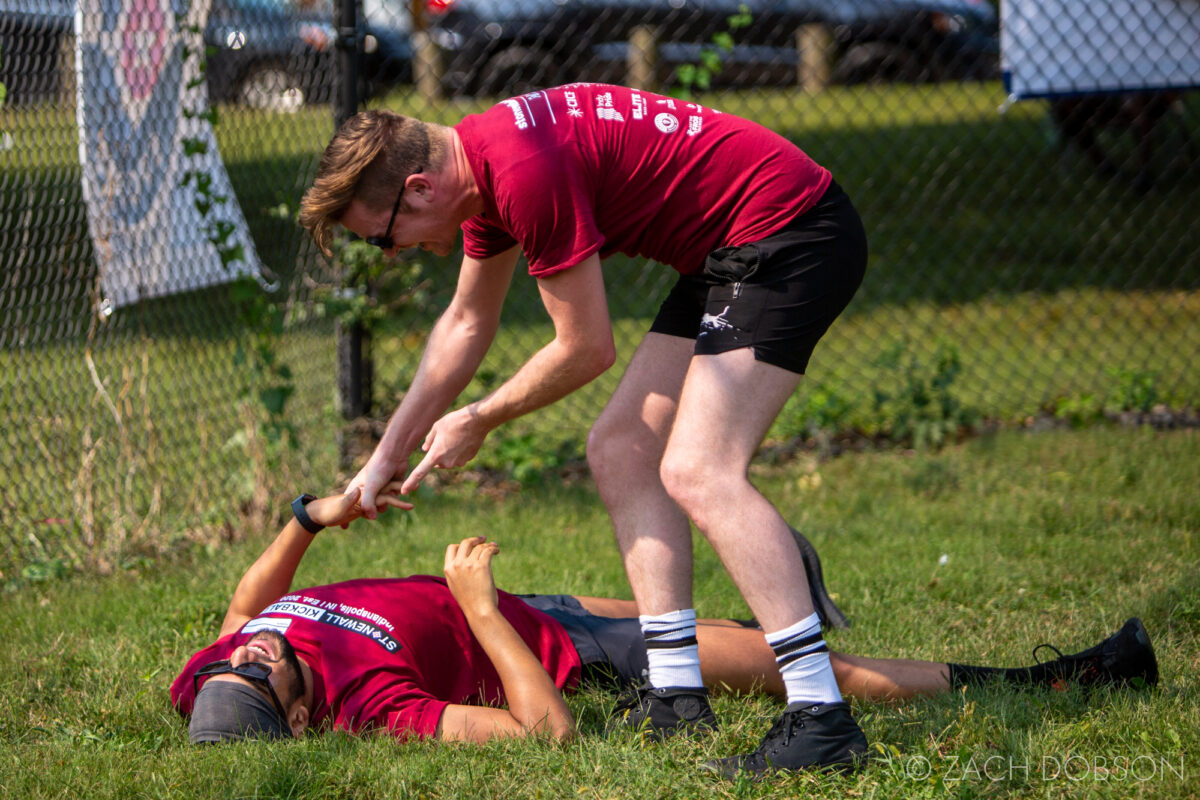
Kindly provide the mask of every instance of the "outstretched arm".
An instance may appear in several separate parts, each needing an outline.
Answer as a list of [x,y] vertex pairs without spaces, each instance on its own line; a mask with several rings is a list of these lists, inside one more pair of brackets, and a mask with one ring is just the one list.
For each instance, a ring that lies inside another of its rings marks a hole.
[[[219,634],[224,636],[237,630],[288,591],[297,568],[314,537],[292,517],[275,539],[243,575],[233,595]],[[313,521],[326,527],[338,526],[344,527],[364,514],[359,501],[359,492],[356,490],[348,494],[333,495],[311,501],[305,508]],[[399,484],[387,486],[376,498],[377,512],[390,506],[403,509],[411,509],[412,505],[396,496]]]
[[615,349],[599,256],[594,254],[570,268],[539,280],[539,290],[555,329],[555,338],[531,357],[515,374],[488,396],[446,415],[432,424],[422,446],[427,454],[403,483],[402,493],[412,492],[433,468],[450,468],[464,465],[474,457],[490,431],[506,422],[553,403],[591,381],[609,368],[615,360]]
[[375,517],[371,510],[376,493],[392,480],[402,480],[406,474],[409,456],[419,445],[434,422],[469,383],[489,349],[499,326],[501,310],[518,256],[518,249],[513,249],[492,258],[479,260],[464,256],[454,297],[431,332],[416,374],[401,403],[389,421],[384,435],[368,461],[347,487],[347,491],[361,489],[367,517]]
[[508,703],[507,709],[451,704],[444,711],[438,727],[438,737],[444,740],[481,742],[496,738],[548,734],[559,740],[571,739],[575,732],[575,723],[561,693],[540,661],[500,611],[490,563],[499,546],[480,537],[472,537],[448,546],[445,559],[445,573],[450,590],[458,602],[472,631],[497,671]]

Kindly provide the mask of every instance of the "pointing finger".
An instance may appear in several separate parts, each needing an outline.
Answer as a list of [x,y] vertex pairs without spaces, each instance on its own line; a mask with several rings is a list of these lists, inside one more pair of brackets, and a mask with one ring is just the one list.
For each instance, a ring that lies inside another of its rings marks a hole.
[[419,486],[422,481],[434,467],[434,455],[427,455],[410,474],[405,480],[401,487],[401,494],[409,494]]

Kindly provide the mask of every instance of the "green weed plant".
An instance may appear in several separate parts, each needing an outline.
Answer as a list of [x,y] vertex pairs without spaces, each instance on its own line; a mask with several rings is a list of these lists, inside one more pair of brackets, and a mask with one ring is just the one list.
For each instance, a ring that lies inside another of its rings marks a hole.
[[723,57],[728,56],[734,49],[736,32],[751,25],[753,19],[749,6],[740,3],[737,13],[726,17],[726,28],[714,33],[706,44],[700,50],[697,63],[691,64],[680,64],[675,68],[676,95],[685,99],[691,99],[696,91],[708,91],[711,87],[712,81],[723,69]]
[[1109,369],[1109,374],[1114,380],[1115,385],[1110,394],[1109,406],[1114,411],[1129,411],[1148,412],[1165,399],[1158,387],[1160,376],[1158,372],[1131,368],[1114,367]]
[[[238,319],[243,335],[237,339],[233,356],[234,368],[248,372],[251,377],[242,401],[242,412],[247,425],[227,441],[226,445],[244,449],[249,473],[243,482],[248,494],[246,508],[256,514],[262,514],[266,496],[273,488],[289,453],[294,454],[298,447],[299,428],[287,413],[287,406],[296,389],[292,369],[282,354],[280,342],[286,327],[287,308],[250,274],[232,275],[236,267],[246,261],[245,243],[240,240],[234,222],[215,216],[218,210],[228,205],[230,198],[213,191],[214,176],[202,168],[185,170],[181,185],[194,187],[194,205],[204,222],[206,234],[224,269],[233,276],[229,284],[229,296],[238,312]],[[207,78],[208,59],[216,49],[211,45],[204,45],[200,53],[184,47],[183,61],[196,60],[197,72],[185,87],[192,91],[204,85]],[[182,111],[185,118],[202,120],[214,130],[219,127],[219,110],[205,102]],[[183,140],[184,157],[194,158],[208,154],[208,140],[203,136]],[[199,25],[186,25],[180,16],[176,22],[196,39],[202,41],[203,31]]]
[[962,362],[958,347],[942,342],[935,350],[932,363],[927,363],[904,341],[883,352],[877,361],[892,377],[874,389],[873,421],[880,433],[895,442],[920,449],[941,447],[973,429],[981,418],[977,411],[963,404],[954,391],[954,385],[962,371]]

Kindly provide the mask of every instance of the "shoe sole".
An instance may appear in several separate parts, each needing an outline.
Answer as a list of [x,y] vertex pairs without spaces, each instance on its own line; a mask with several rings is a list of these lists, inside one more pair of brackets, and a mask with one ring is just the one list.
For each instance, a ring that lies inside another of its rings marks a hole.
[[814,607],[823,623],[838,629],[850,628],[850,621],[829,596],[824,583],[820,559],[813,545],[796,529],[789,526],[793,538],[801,553]]
[[[1146,676],[1135,676],[1145,682],[1148,687],[1156,687],[1158,680],[1158,667],[1156,655],[1147,630],[1140,619],[1135,617],[1127,621],[1124,627],[1134,626],[1132,634],[1135,641],[1146,650],[1148,657],[1148,667]],[[1130,683],[1130,679],[1126,679],[1124,683]]]
[[865,752],[855,756],[848,760],[812,765],[801,768],[770,768],[762,770],[755,770],[739,768],[731,769],[732,764],[723,764],[721,759],[705,762],[700,765],[701,769],[726,781],[735,782],[742,776],[753,782],[759,782],[775,776],[791,773],[804,773],[840,775],[853,773],[864,769],[869,765],[870,759],[869,753]]

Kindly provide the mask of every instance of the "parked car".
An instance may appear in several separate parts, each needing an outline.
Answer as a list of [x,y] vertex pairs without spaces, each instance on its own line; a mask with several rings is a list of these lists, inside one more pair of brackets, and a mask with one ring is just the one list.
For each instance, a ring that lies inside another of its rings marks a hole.
[[408,0],[362,0],[360,25],[361,36],[359,69],[363,96],[378,94],[395,85],[411,83],[413,50],[411,39],[412,20]]
[[63,49],[64,36],[71,31],[74,0],[0,0],[0,82],[7,88],[6,105],[19,105],[48,100],[61,96],[72,84],[63,78],[73,73],[73,57]]
[[330,8],[326,2],[301,4],[290,0],[213,0],[203,40],[213,50],[208,58],[207,75],[210,103],[233,102],[257,108],[294,112],[307,103],[328,102],[333,96],[335,84],[335,35]]
[[[207,60],[207,84],[211,103],[231,102],[289,112],[309,103],[330,101],[336,84],[334,35],[330,0],[212,0],[203,41],[213,49]],[[74,68],[71,48],[75,3],[71,0],[0,0],[0,78],[10,90],[10,101],[24,103],[57,99],[69,88]]]
[[714,34],[727,29],[727,19],[745,5],[751,24],[733,32],[736,47],[720,54],[724,65],[714,83],[739,86],[795,83],[798,60],[796,33],[801,26],[819,23],[828,31],[832,44],[832,80],[845,83],[879,80],[918,81],[994,77],[998,69],[998,19],[988,0],[444,0],[445,11],[432,19],[431,34],[442,50],[445,88],[451,93],[496,94],[576,80],[622,81],[625,75],[628,39],[635,26],[650,25],[657,29],[660,79],[668,83],[677,65],[697,62]]

